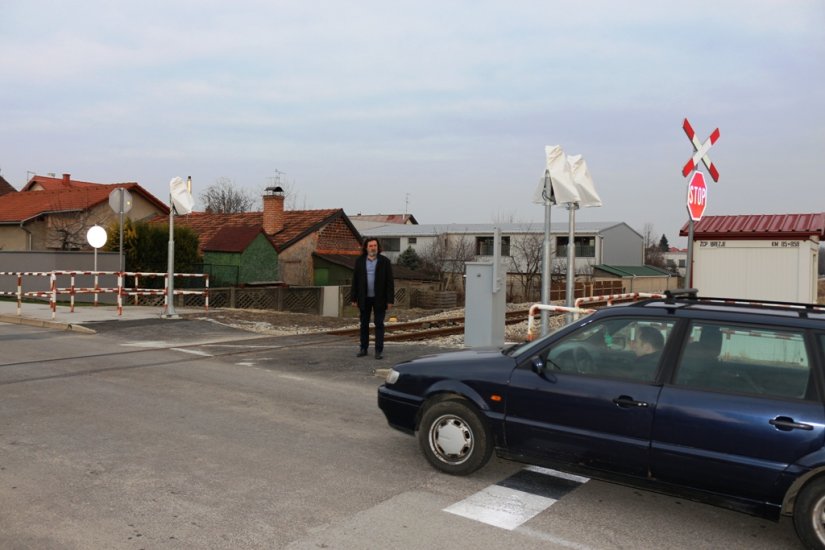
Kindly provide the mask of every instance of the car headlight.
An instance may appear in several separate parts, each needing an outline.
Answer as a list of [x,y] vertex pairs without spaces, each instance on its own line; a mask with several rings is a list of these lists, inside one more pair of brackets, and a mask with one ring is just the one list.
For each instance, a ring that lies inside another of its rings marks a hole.
[[385,382],[389,385],[396,383],[400,376],[399,372],[393,368],[391,368],[387,374]]

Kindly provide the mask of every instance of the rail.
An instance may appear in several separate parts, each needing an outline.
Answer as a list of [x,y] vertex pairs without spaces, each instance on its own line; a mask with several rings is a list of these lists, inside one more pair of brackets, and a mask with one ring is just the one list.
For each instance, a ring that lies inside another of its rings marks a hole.
[[[15,296],[17,300],[17,316],[21,315],[23,298],[48,298],[53,320],[56,316],[58,295],[69,295],[70,312],[74,312],[76,295],[93,295],[95,307],[99,303],[98,296],[102,294],[114,294],[116,298],[118,317],[123,313],[123,296],[133,296],[137,302],[138,296],[164,295],[164,310],[168,309],[168,273],[158,273],[106,271],[77,271],[56,270],[40,272],[0,272],[0,276],[16,277],[16,291],[0,291],[0,296]],[[175,273],[173,277],[192,278],[204,278],[204,285],[203,289],[173,289],[173,295],[204,295],[204,307],[208,311],[209,303],[209,274],[185,273]],[[23,283],[24,277],[48,277],[49,290],[31,290],[25,291]],[[164,277],[164,289],[141,288],[137,286],[141,277]],[[75,279],[80,276],[93,277],[93,286],[78,286]],[[116,277],[116,284],[112,286],[100,286],[100,277]],[[126,277],[135,277],[135,287],[127,287],[124,283]],[[61,277],[69,277],[68,286],[58,286]]]

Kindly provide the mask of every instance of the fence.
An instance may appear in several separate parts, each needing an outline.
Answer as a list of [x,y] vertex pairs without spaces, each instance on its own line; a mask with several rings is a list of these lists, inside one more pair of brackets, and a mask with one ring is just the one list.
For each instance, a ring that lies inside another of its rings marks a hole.
[[[58,295],[69,295],[70,311],[74,312],[76,295],[92,295],[94,304],[98,305],[98,296],[102,295],[113,294],[116,299],[118,315],[122,315],[123,296],[133,296],[136,304],[140,296],[155,296],[163,298],[163,305],[166,306],[168,294],[168,273],[151,273],[108,271],[55,271],[42,272],[0,272],[0,276],[16,277],[16,291],[0,291],[0,295],[15,296],[17,300],[17,315],[21,315],[23,298],[34,299],[48,298],[53,320],[56,315]],[[209,305],[209,275],[175,273],[174,278],[203,278],[205,286],[201,289],[173,289],[173,296],[197,295],[203,298],[203,305],[207,310]],[[163,289],[154,288],[139,288],[137,285],[141,277],[155,278],[164,277]],[[116,277],[115,286],[100,286],[100,277]],[[32,282],[33,290],[24,290],[23,277],[32,277],[36,280]],[[134,287],[125,286],[126,277],[132,277],[136,283]],[[62,286],[58,284],[64,277],[69,277],[68,286]],[[79,276],[86,286],[76,284]],[[46,276],[48,279],[48,289],[43,289]]]

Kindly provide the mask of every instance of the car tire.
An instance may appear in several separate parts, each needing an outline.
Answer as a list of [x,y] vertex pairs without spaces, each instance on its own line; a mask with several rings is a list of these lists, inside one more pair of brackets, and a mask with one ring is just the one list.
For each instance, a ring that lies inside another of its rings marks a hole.
[[796,532],[806,548],[817,549],[825,549],[825,478],[818,478],[805,485],[799,495],[794,505],[794,512],[793,519]]
[[443,472],[454,475],[467,475],[484,466],[491,456],[493,447],[489,430],[484,420],[473,406],[462,400],[448,400],[434,403],[425,409],[419,426],[418,439],[422,452],[433,467]]

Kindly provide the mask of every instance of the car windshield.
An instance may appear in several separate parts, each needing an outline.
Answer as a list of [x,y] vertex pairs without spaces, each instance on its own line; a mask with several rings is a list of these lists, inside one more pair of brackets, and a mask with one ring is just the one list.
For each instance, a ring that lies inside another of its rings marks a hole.
[[568,326],[567,324],[553,329],[546,335],[530,342],[526,342],[514,345],[507,348],[503,349],[503,353],[506,355],[517,358],[525,354],[530,354],[532,350],[540,348],[546,340],[560,330]]

